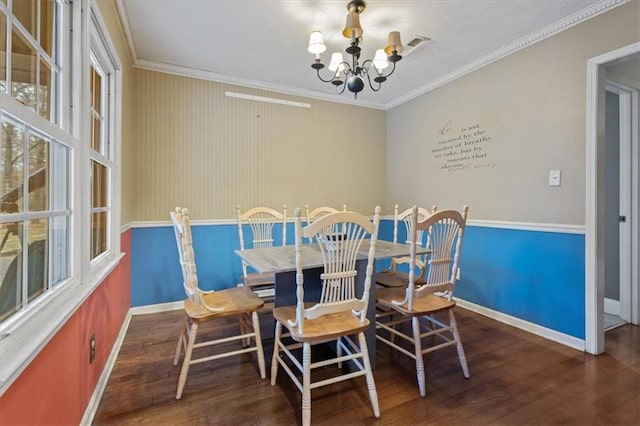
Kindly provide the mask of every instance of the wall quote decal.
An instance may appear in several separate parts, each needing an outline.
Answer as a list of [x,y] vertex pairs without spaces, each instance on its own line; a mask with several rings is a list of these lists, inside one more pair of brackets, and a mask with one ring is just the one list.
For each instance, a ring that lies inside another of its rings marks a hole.
[[487,144],[493,140],[485,129],[481,127],[479,123],[475,123],[469,126],[460,127],[456,134],[453,121],[449,120],[440,128],[439,133],[446,138],[438,141],[436,145],[432,150],[435,159],[440,162],[439,170],[448,171],[458,171],[470,169],[485,168],[493,169],[498,164],[489,160],[487,149]]

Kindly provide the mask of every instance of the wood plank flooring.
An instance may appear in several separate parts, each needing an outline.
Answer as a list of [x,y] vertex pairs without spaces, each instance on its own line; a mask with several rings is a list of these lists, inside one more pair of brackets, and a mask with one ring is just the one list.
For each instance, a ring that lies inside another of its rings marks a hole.
[[[426,357],[427,379],[427,396],[423,399],[419,397],[412,360],[402,355],[391,356],[390,348],[378,346],[378,366],[374,372],[381,411],[380,419],[374,419],[363,378],[314,390],[312,394],[312,423],[319,425],[424,425],[430,424],[473,425],[640,425],[640,334],[638,326],[627,325],[608,332],[606,336],[606,353],[596,357],[577,351],[457,307],[456,315],[471,374],[470,379],[464,379],[454,348],[437,351]],[[183,318],[182,310],[133,317],[116,363],[94,420],[95,425],[293,425],[301,423],[300,394],[285,373],[280,371],[276,387],[259,378],[255,355],[245,355],[192,366],[181,401],[174,399],[180,367],[172,364],[177,339]],[[272,334],[273,320],[269,312],[263,311],[260,318],[265,335]],[[214,328],[203,327],[204,331],[221,335],[236,327],[236,323],[229,322]],[[272,340],[264,341],[268,367],[272,349]]]

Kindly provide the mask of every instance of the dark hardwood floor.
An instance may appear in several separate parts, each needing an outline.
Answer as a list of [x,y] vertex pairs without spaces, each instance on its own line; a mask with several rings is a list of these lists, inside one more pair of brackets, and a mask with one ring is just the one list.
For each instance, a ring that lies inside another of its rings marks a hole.
[[[471,373],[470,379],[464,379],[454,348],[441,350],[426,356],[427,380],[427,398],[419,398],[413,361],[402,355],[390,356],[390,348],[377,346],[378,365],[374,373],[381,411],[379,420],[373,417],[363,377],[315,390],[312,394],[312,423],[320,425],[422,425],[427,424],[492,425],[640,425],[640,327],[627,325],[608,332],[606,336],[606,354],[594,357],[457,307],[456,314]],[[280,371],[276,387],[259,378],[255,356],[245,355],[192,366],[182,399],[177,402],[175,394],[180,367],[172,365],[177,338],[183,317],[181,310],[133,317],[116,363],[94,420],[95,425],[293,425],[301,423],[300,394],[285,373]],[[273,319],[268,312],[262,312],[261,320],[265,335],[272,334]],[[224,333],[236,327],[237,323],[228,323],[216,328],[205,328],[203,332]],[[265,339],[268,376],[273,340]]]

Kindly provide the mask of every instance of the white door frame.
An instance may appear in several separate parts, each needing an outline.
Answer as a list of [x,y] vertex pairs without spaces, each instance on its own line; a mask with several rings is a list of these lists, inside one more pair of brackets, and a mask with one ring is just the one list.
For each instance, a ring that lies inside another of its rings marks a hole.
[[[603,187],[604,165],[604,101],[606,72],[601,72],[600,67],[627,56],[640,52],[640,41],[587,60],[586,149],[585,226],[585,349],[588,353],[597,354],[604,352],[604,256],[600,255],[604,250],[603,233],[603,214],[597,214],[604,211],[604,199],[598,196]],[[632,259],[638,259],[638,171],[636,167],[632,172],[633,203],[630,218],[633,228]],[[638,323],[638,308],[640,301],[638,286],[634,284],[632,295],[632,307],[631,318],[633,323]],[[632,130],[632,156],[638,157],[638,122],[635,118]],[[634,260],[631,275],[632,282],[638,282],[638,262]],[[637,110],[633,115],[637,118]]]

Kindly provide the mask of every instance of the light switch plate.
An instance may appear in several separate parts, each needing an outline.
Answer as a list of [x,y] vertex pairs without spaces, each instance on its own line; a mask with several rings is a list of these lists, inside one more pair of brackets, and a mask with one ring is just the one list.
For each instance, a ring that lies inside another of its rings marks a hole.
[[561,184],[561,171],[559,170],[550,170],[549,173],[549,186],[560,186]]

